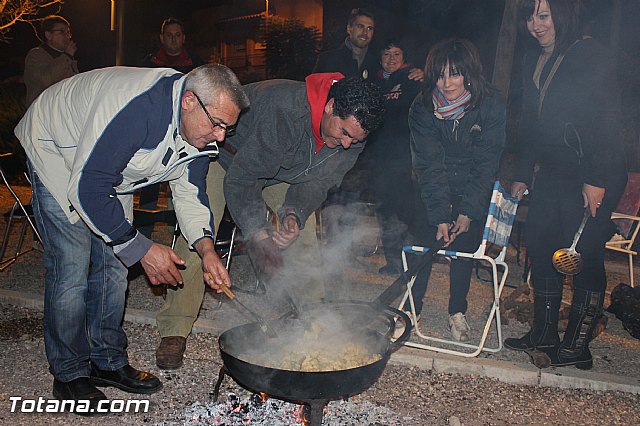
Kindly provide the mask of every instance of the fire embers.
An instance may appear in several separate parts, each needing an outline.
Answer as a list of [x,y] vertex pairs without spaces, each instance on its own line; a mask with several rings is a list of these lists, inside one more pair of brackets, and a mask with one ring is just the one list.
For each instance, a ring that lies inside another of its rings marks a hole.
[[183,419],[185,424],[194,425],[223,425],[227,426],[254,425],[274,426],[279,425],[286,426],[304,424],[304,407],[301,405],[289,403],[275,399],[269,399],[266,394],[253,394],[248,392],[243,395],[238,395],[230,392],[225,400],[221,398],[217,403],[202,404],[197,402],[185,410]]
[[[185,409],[184,413],[176,418],[181,424],[198,425],[214,425],[237,426],[241,425],[278,426],[297,426],[305,424],[304,411],[304,406],[271,398],[264,394],[254,394],[242,391],[242,393],[228,393],[226,399],[221,399],[216,403],[195,403]],[[379,424],[400,426],[412,424],[410,419],[404,419],[396,413],[383,407],[375,405],[367,401],[354,402],[350,401],[332,401],[325,407],[322,425],[327,426],[342,426],[346,424],[371,425]]]

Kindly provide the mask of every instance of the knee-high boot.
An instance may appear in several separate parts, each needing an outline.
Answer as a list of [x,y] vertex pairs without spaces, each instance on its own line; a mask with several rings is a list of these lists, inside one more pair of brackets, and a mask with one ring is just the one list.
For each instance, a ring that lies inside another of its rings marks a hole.
[[541,350],[546,356],[540,357],[532,357],[534,364],[541,369],[551,366],[564,366],[575,365],[577,368],[587,370],[592,368],[593,362],[592,356],[588,346],[592,339],[593,331],[602,312],[604,297],[604,293],[580,289],[574,289],[574,293],[568,325],[565,334],[561,343],[555,347]]
[[557,346],[560,340],[558,333],[559,310],[562,298],[562,283],[555,279],[545,279],[544,284],[533,289],[534,293],[534,319],[532,328],[526,334],[520,338],[507,338],[504,342],[504,346],[512,350],[525,351],[530,351],[539,348],[551,348]]

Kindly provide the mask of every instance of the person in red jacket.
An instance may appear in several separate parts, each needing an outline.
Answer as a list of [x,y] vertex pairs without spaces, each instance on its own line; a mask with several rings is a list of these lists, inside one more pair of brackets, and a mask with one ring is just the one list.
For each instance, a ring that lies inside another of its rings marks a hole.
[[199,56],[188,51],[184,47],[186,36],[185,37],[184,25],[180,20],[173,18],[167,18],[162,24],[160,36],[160,41],[162,45],[157,51],[146,56],[143,60],[141,65],[145,67],[166,67],[175,69],[183,73],[186,73],[199,66],[205,63]]
[[[204,64],[203,60],[198,56],[187,51],[184,47],[186,36],[185,37],[184,25],[180,20],[173,18],[167,18],[162,22],[160,37],[161,46],[155,53],[151,53],[145,57],[141,65],[149,68],[163,67],[172,68],[183,73],[187,73],[197,67]],[[161,184],[157,184],[146,187],[140,191],[139,197],[139,208],[146,210],[156,210]],[[150,238],[153,230],[153,225],[145,225],[138,228],[141,233]]]

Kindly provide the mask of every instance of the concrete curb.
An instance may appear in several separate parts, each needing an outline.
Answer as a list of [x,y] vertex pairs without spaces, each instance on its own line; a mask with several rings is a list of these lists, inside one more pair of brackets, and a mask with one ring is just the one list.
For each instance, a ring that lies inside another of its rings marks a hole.
[[618,391],[636,394],[640,394],[640,379],[619,376],[603,373],[584,371],[573,368],[553,368],[546,370],[537,369],[532,364],[523,364],[506,361],[483,358],[462,358],[429,351],[407,348],[403,348],[391,356],[390,362],[394,364],[401,364],[443,372],[465,375],[474,375],[491,378],[508,383],[526,385],[537,385],[549,387],[572,389],[588,389],[596,391]]
[[[617,376],[609,374],[578,370],[574,368],[541,370],[536,368],[530,364],[522,364],[499,360],[483,358],[464,358],[418,349],[403,347],[391,356],[390,363],[397,365],[405,365],[442,373],[454,373],[464,375],[473,375],[491,378],[507,383],[525,385],[536,385],[559,388],[586,389],[597,391],[618,391],[636,394],[640,394],[640,379]],[[43,301],[41,295],[0,289],[0,302],[41,311],[43,310]],[[155,313],[147,311],[128,308],[125,314],[125,320],[134,323],[155,325]],[[224,331],[217,322],[209,319],[198,319],[194,325],[194,333],[208,333],[219,335]]]

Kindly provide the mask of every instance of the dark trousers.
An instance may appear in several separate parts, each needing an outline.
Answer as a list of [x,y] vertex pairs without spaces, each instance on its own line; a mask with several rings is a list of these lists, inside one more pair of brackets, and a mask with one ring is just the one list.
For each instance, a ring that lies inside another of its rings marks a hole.
[[[450,268],[450,293],[448,311],[450,315],[460,312],[466,313],[467,307],[467,299],[474,261],[469,259],[459,258],[452,260]],[[475,252],[482,240],[482,234],[484,226],[484,220],[480,221],[472,221],[468,232],[458,235],[452,244],[446,250],[465,252]],[[412,291],[417,314],[421,312],[426,291],[432,267],[432,261],[429,261],[422,271],[417,276],[413,286]],[[437,227],[429,226],[424,228],[419,237],[420,245],[426,247],[434,247]],[[408,300],[403,309],[409,312],[410,308]],[[410,255],[412,262],[418,262],[417,256]],[[455,208],[452,220],[456,219],[458,214]]]
[[[535,289],[550,279],[554,279],[561,285],[560,275],[555,269],[552,262],[552,255],[557,249],[570,247],[584,214],[582,190],[582,181],[578,179],[559,178],[541,171],[537,177],[534,190],[532,191],[525,229],[525,239],[532,266],[532,282]],[[584,266],[581,272],[574,276],[574,288],[598,292],[603,292],[606,288],[606,275],[604,265],[604,245],[614,233],[615,227],[610,218],[612,211],[616,206],[626,184],[626,174],[617,179],[607,186],[603,202],[595,218],[589,217],[576,249],[582,256]]]
[[390,268],[402,271],[401,251],[407,235],[414,232],[413,221],[416,202],[420,202],[414,190],[414,184],[412,180],[410,167],[387,167],[384,173],[379,173],[371,178],[371,189],[376,201],[376,212],[380,221],[381,233],[381,239],[387,264]]

